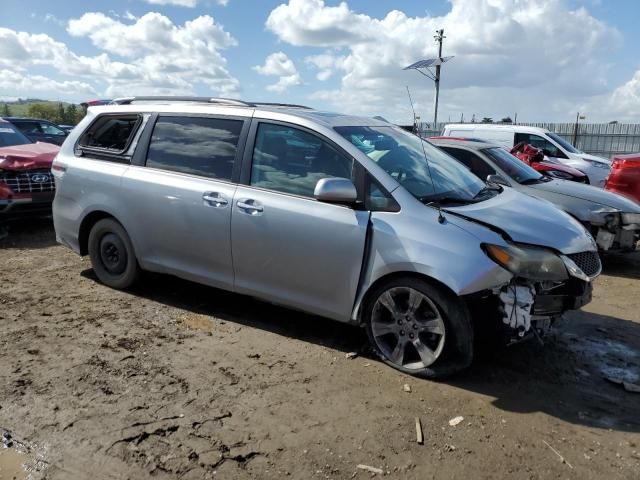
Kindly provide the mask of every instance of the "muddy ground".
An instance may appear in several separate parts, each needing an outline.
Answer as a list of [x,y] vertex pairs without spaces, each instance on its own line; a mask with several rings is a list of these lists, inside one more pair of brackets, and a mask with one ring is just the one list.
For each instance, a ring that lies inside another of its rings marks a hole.
[[[88,262],[55,243],[53,228],[47,219],[14,224],[10,237],[0,242],[0,428],[10,449],[0,449],[0,478],[24,478],[25,474],[7,471],[26,460],[30,478],[65,479],[196,479],[369,478],[376,474],[357,468],[358,463],[378,468],[389,478],[521,478],[640,479],[640,395],[604,379],[608,377],[640,383],[640,257],[606,259],[604,274],[597,280],[593,303],[570,315],[544,347],[531,343],[485,354],[470,370],[452,380],[438,383],[420,380],[396,372],[366,354],[364,333],[357,329],[166,276],[150,275],[145,283],[130,293],[112,290],[97,283]],[[424,446],[416,443],[415,418],[421,418],[425,439]],[[454,427],[448,422],[457,415],[465,419]],[[346,359],[346,352],[362,352],[355,359]]]

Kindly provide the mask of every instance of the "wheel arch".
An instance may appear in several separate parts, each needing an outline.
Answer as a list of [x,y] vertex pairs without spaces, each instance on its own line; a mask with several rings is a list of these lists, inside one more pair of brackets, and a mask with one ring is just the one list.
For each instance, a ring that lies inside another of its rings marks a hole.
[[80,251],[80,255],[85,256],[88,254],[88,244],[89,234],[94,225],[99,221],[106,218],[112,218],[119,223],[122,224],[115,216],[110,213],[103,210],[94,210],[85,215],[81,223],[78,236],[78,242]]
[[448,285],[442,281],[427,274],[415,271],[397,270],[381,276],[374,281],[367,285],[366,289],[359,297],[359,299],[354,307],[352,315],[352,321],[359,325],[363,324],[364,320],[362,317],[363,308],[370,300],[371,294],[382,284],[390,282],[399,278],[411,278],[425,281],[441,289],[448,294],[454,297],[458,297],[455,291]]

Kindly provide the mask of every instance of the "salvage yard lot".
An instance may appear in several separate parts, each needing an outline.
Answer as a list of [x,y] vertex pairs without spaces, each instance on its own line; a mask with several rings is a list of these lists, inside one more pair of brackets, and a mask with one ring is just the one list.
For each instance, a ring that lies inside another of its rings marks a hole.
[[[50,220],[17,223],[0,247],[0,431],[8,431],[18,446],[23,446],[36,469],[35,476],[53,479],[200,478],[370,478],[373,474],[356,466],[362,464],[381,469],[388,478],[640,478],[640,394],[628,392],[605,376],[640,384],[640,256],[605,258],[603,275],[596,281],[594,299],[582,312],[572,312],[544,348],[533,342],[482,354],[470,370],[442,383],[411,378],[383,365],[363,350],[366,335],[358,329],[170,277],[152,274],[132,292],[114,291],[96,282],[88,261],[56,244]],[[420,417],[424,433],[424,446],[416,443],[415,418]],[[459,415],[465,420],[452,427],[448,421]],[[355,359],[344,357],[351,351],[361,352]]]

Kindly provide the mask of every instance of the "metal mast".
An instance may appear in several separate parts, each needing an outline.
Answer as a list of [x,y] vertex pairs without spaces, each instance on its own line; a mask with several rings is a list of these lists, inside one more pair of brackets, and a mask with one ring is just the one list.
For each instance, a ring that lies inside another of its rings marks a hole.
[[439,91],[441,71],[441,65],[454,57],[452,56],[446,57],[442,57],[442,46],[444,37],[444,28],[436,31],[434,38],[438,44],[438,57],[431,59],[421,60],[404,68],[404,70],[412,69],[417,71],[428,78],[435,82],[434,116],[434,129],[436,128],[437,122],[438,105],[439,97]]
[[438,44],[438,59],[440,62],[436,64],[435,69],[435,90],[434,113],[434,129],[437,128],[437,121],[438,107],[439,95],[440,77],[442,58],[442,49],[443,39],[447,37],[444,36],[444,28],[436,31],[434,38]]

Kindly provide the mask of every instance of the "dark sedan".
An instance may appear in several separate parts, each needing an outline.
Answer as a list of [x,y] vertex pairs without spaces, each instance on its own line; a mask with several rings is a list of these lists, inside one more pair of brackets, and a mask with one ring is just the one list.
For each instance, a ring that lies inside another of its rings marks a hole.
[[49,121],[40,119],[17,117],[4,117],[5,120],[11,123],[30,139],[35,142],[42,142],[51,143],[60,146],[65,140],[68,133],[57,125]]

